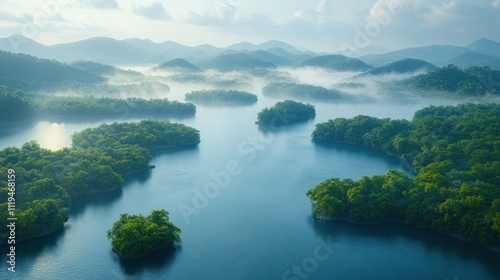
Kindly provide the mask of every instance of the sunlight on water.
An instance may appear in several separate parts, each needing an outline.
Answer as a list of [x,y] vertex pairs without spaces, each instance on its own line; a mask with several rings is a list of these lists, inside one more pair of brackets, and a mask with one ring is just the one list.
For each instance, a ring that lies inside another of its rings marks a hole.
[[69,137],[64,123],[57,123],[42,121],[36,125],[35,130],[36,138],[41,147],[46,148],[52,150],[58,150],[62,148],[71,146],[71,141]]

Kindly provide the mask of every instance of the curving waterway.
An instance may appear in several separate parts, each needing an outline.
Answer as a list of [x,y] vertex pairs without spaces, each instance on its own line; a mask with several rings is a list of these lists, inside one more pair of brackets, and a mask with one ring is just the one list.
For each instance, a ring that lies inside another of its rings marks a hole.
[[[429,231],[398,225],[361,226],[342,222],[323,222],[313,219],[310,203],[304,192],[327,178],[336,177],[357,179],[365,175],[383,174],[391,168],[409,171],[408,166],[397,159],[376,151],[342,144],[318,145],[312,143],[310,135],[316,123],[338,117],[352,117],[359,114],[408,119],[424,104],[377,104],[343,105],[314,103],[318,114],[314,121],[272,131],[260,130],[254,123],[258,111],[278,100],[264,99],[253,106],[232,108],[198,106],[196,118],[176,120],[200,130],[202,142],[196,148],[164,152],[155,155],[152,163],[157,168],[128,178],[122,188],[114,192],[89,196],[73,203],[69,219],[62,230],[48,236],[19,244],[16,248],[16,273],[7,272],[6,260],[7,248],[3,247],[0,279],[291,279],[500,279],[500,254]],[[142,260],[120,260],[111,250],[106,232],[121,213],[146,214],[159,207],[169,211],[172,222],[182,229],[182,244],[173,250],[159,251]],[[32,124],[3,127],[0,133],[0,148],[18,146],[32,138],[45,147],[55,149],[71,144],[69,135],[84,128],[98,126],[101,122],[61,123],[41,121]]]

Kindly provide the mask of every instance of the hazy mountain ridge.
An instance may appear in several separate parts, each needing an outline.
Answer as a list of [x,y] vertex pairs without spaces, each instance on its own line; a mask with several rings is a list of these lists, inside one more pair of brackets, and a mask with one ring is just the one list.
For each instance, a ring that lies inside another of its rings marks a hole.
[[427,72],[433,70],[437,68],[436,66],[426,61],[418,59],[408,58],[400,60],[384,65],[386,66],[379,67],[369,70],[369,71],[359,75],[360,76],[372,75],[376,76],[380,75],[397,74],[405,74],[419,72]]
[[[46,46],[28,38],[18,35],[14,35],[9,37],[0,39],[0,50],[27,54],[42,58],[55,59],[62,62],[72,62],[80,60],[97,62],[116,66],[125,65],[150,64],[159,64],[177,58],[183,58],[198,66],[221,55],[242,53],[249,55],[258,60],[278,66],[299,65],[306,66],[310,63],[317,67],[325,67],[334,70],[337,68],[323,60],[328,57],[316,58],[325,55],[306,50],[281,41],[273,40],[257,44],[246,42],[236,43],[223,48],[206,44],[195,46],[188,46],[172,41],[168,41],[157,43],[147,39],[132,38],[123,40],[118,40],[105,37],[96,37],[69,43]],[[495,69],[499,69],[500,49],[500,43],[488,39],[482,38],[466,46],[438,45],[415,47],[381,53],[385,49],[381,47],[368,47],[360,50],[363,54],[372,50],[372,54],[363,55],[355,57],[368,65],[378,67],[406,58],[421,59],[438,66],[453,64],[463,67],[470,66],[470,61],[480,58],[474,65],[489,66]],[[359,65],[353,69],[363,71],[369,69],[362,69]],[[312,58],[312,62],[304,62]]]
[[322,56],[317,56],[309,59],[299,64],[299,66],[312,67],[316,67],[325,68],[330,70],[345,71],[364,71],[369,70],[373,68],[372,66],[368,65],[359,59],[351,58],[341,55],[320,55]]

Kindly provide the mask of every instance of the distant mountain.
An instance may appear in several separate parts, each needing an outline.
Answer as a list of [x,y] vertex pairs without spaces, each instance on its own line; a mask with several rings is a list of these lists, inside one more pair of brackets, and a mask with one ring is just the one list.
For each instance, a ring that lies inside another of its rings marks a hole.
[[281,48],[272,48],[265,50],[268,52],[272,54],[286,59],[296,64],[304,61],[313,57],[314,57],[314,55],[306,54],[308,53],[297,54],[289,52]]
[[476,65],[479,66],[489,66],[490,63],[500,58],[480,53],[474,52],[467,52],[452,59],[447,62],[447,64],[452,64],[456,65],[460,67],[468,67]]
[[399,60],[395,62],[390,63],[384,66],[375,68],[365,73],[361,74],[362,76],[369,75],[376,75],[399,74],[403,74],[419,72],[427,72],[438,68],[434,65],[425,61],[417,59],[407,58],[408,59]]
[[182,72],[198,72],[202,71],[202,69],[195,65],[181,58],[177,58],[163,63],[157,66],[156,69],[160,69],[167,70]]
[[0,38],[0,50],[8,52],[17,53],[21,53],[33,55],[35,56],[42,57],[47,54],[49,48],[31,39],[18,35],[13,35],[6,38]]
[[300,66],[318,67],[331,70],[342,71],[366,71],[374,68],[364,63],[364,62],[358,59],[353,58],[349,58],[342,55],[323,55],[321,56],[313,57],[297,65]]
[[367,46],[367,47],[356,49],[347,49],[336,53],[334,54],[339,54],[350,57],[360,57],[365,55],[382,54],[387,53],[393,51],[390,49],[385,47],[379,46]]
[[61,44],[55,45],[50,47],[53,52],[53,58],[61,61],[70,62],[78,60],[85,60],[114,65],[127,64],[150,63],[165,61],[166,59],[157,53],[149,52],[133,46],[126,42],[104,37],[97,37],[71,43]]
[[280,48],[286,51],[292,53],[297,54],[304,53],[295,47],[287,43],[280,41],[275,40],[271,40],[260,44],[254,44],[247,42],[242,42],[228,46],[227,49],[233,49],[238,51],[249,50],[247,51],[265,50],[273,48]]
[[466,47],[476,52],[496,57],[500,57],[500,42],[493,41],[488,39],[483,38],[474,42]]
[[16,88],[25,91],[45,90],[56,89],[69,84],[91,84],[104,82],[106,80],[95,73],[51,60],[45,59],[41,59],[31,56],[23,54],[16,54],[0,51],[0,85]]
[[267,51],[261,50],[257,50],[259,51],[253,51],[248,53],[248,55],[252,57],[261,61],[266,62],[273,64],[277,66],[285,66],[293,64],[293,61],[273,54]]
[[413,48],[409,48],[391,52],[383,54],[373,55],[369,55],[358,57],[366,63],[377,66],[382,66],[395,61],[400,60],[407,58],[411,58],[424,60],[436,65],[441,66],[446,65],[446,61],[470,51],[470,49],[464,47],[452,46],[439,46],[435,45],[433,46],[419,47]]
[[277,65],[271,63],[262,61],[251,56],[247,54],[241,53],[234,54],[221,55],[209,60],[205,63],[204,68],[214,69],[223,71],[232,70],[248,69],[257,68],[273,68]]

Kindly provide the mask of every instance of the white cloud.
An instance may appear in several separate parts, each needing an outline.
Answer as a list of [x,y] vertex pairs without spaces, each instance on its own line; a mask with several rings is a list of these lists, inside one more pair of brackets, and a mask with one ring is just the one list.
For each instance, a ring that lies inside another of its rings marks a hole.
[[453,0],[448,3],[444,3],[439,5],[431,5],[430,11],[423,14],[423,18],[426,23],[431,24],[440,24],[454,22],[460,20],[459,7],[458,3],[454,0]]
[[225,2],[216,2],[209,6],[204,6],[201,10],[197,11],[193,11],[189,12],[186,20],[191,23],[201,25],[222,25],[227,24],[231,22],[235,19],[237,13],[237,9],[235,5],[231,3]]
[[496,8],[500,8],[500,0],[495,0],[492,2],[492,6]]
[[171,18],[162,3],[158,2],[154,2],[147,6],[138,6],[134,7],[134,13],[135,13],[149,19],[154,20],[170,20]]
[[84,2],[85,4],[94,8],[103,9],[115,9],[119,8],[119,7],[118,3],[114,0],[88,0]]

